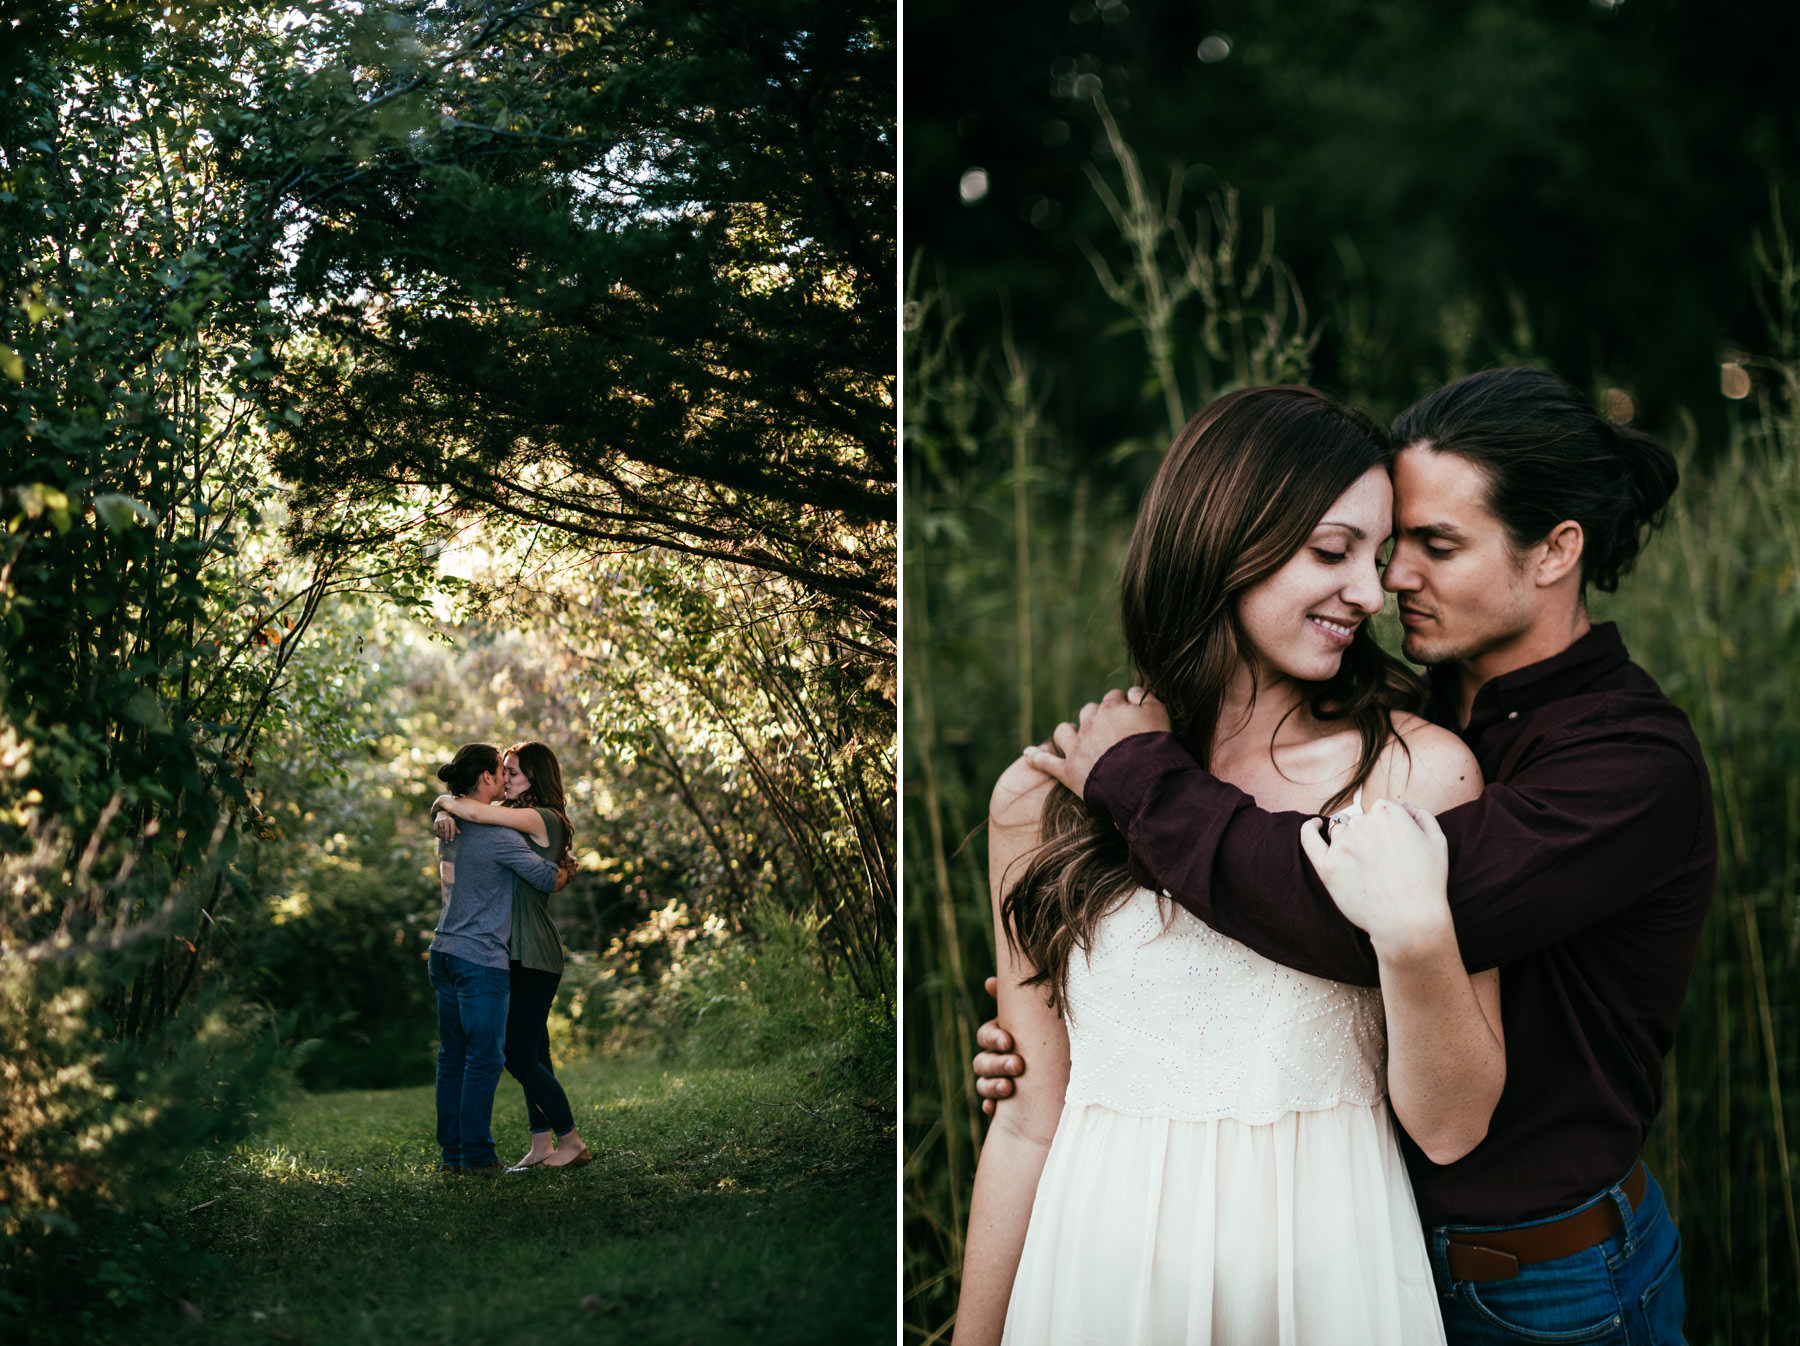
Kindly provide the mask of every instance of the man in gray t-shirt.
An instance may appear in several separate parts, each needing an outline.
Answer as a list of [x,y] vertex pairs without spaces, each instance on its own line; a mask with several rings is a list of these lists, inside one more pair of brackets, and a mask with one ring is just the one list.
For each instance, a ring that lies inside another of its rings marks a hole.
[[[503,1045],[510,991],[508,949],[514,876],[545,892],[555,888],[558,867],[533,853],[519,832],[506,828],[465,822],[455,838],[438,842],[443,907],[428,957],[429,974],[438,999],[440,1038],[436,1096],[438,1134],[445,1172],[496,1172],[499,1166],[491,1131],[492,1104],[503,1062]],[[465,746],[441,776],[459,796],[488,804],[502,793],[499,754],[490,745]],[[491,756],[492,770],[481,770]]]
[[431,950],[489,967],[507,969],[513,883],[515,874],[540,891],[552,891],[558,874],[555,864],[534,854],[521,832],[505,827],[463,822],[456,837],[438,842],[440,877],[444,900]]

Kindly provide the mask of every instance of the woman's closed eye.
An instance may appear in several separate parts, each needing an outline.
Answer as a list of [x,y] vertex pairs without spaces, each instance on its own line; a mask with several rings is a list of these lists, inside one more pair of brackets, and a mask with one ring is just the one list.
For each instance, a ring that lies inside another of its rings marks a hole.
[[1326,564],[1336,564],[1346,560],[1347,552],[1315,547],[1313,550],[1316,557]]

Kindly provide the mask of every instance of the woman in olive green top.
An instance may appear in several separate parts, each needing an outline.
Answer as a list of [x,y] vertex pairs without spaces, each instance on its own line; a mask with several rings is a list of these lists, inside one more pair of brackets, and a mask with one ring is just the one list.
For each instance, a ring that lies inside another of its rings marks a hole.
[[[588,1163],[592,1156],[579,1136],[566,1095],[554,1074],[549,1051],[547,1018],[564,967],[560,938],[548,912],[548,895],[515,878],[509,946],[510,994],[504,1049],[505,1068],[523,1085],[532,1141],[528,1152],[510,1172],[538,1166],[563,1167]],[[521,832],[533,852],[567,870],[573,868],[560,767],[552,750],[540,742],[521,742],[507,749],[501,764],[505,806],[479,804],[467,799],[440,796],[433,807],[466,821],[509,827]]]

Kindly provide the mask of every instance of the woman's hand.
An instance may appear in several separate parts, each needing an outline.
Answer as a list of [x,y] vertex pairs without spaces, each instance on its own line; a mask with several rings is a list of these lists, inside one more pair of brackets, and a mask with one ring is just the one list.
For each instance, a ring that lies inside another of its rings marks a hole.
[[454,839],[459,833],[456,818],[467,819],[469,805],[455,796],[445,793],[436,797],[431,805],[434,833],[438,839],[447,842]]
[[1447,897],[1448,846],[1433,814],[1416,806],[1382,799],[1365,814],[1329,823],[1329,842],[1324,834],[1325,820],[1311,819],[1302,828],[1302,844],[1329,894],[1346,918],[1369,934],[1378,951],[1404,956],[1410,950],[1434,947],[1452,927]]

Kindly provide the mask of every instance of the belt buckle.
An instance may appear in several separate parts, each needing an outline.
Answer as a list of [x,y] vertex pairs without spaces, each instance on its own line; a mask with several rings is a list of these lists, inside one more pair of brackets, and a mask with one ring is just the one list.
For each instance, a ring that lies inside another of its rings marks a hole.
[[1448,1246],[1449,1269],[1453,1279],[1474,1282],[1487,1282],[1516,1278],[1520,1272],[1518,1258],[1510,1253],[1472,1243],[1451,1242]]

